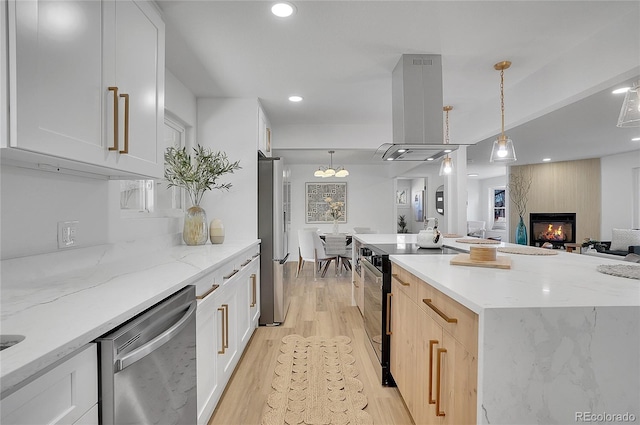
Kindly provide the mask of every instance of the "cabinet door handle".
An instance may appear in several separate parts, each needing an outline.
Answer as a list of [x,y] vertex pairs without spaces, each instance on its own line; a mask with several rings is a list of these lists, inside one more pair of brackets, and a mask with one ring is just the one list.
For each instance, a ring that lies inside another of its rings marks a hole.
[[436,374],[437,372],[436,387],[436,416],[445,416],[445,412],[440,410],[440,406],[441,398],[440,396],[441,392],[441,368],[442,370],[441,361],[441,354],[445,353],[448,351],[442,347],[437,350],[437,369]]
[[235,268],[231,273],[223,277],[224,281],[225,280],[229,279],[237,273],[239,272],[239,270],[235,270]]
[[391,302],[391,298],[393,295],[391,292],[387,293],[386,323],[386,335],[392,335],[392,332],[390,328],[390,314]]
[[440,310],[434,305],[432,304],[432,300],[430,299],[423,299],[423,303],[424,303],[428,306],[434,311],[448,323],[457,323],[457,319],[448,317],[445,313]]
[[438,344],[439,344],[438,340],[430,340],[429,343],[429,354],[430,352],[429,361],[429,404],[435,404],[436,401],[433,397],[433,362],[434,358],[433,347]]
[[248,259],[240,265],[242,266],[240,267],[244,267],[249,264],[252,260],[253,259]]
[[227,304],[223,304],[222,306],[225,310],[225,332],[224,349],[229,348],[229,305]]
[[410,283],[405,282],[399,279],[398,275],[396,274],[392,274],[392,277],[400,283],[401,285],[406,286],[410,286]]
[[224,311],[225,311],[224,306],[218,308],[217,310],[222,312],[223,313],[222,317],[221,326],[222,342],[222,346],[221,350],[218,351],[218,354],[224,354],[225,352],[225,324]]
[[355,287],[358,288],[359,288],[359,285],[358,285],[356,280],[353,280],[352,282]]
[[118,92],[118,87],[110,86],[108,90],[114,92],[114,107],[113,112],[114,118],[113,116],[114,122],[114,141],[113,146],[108,148],[109,151],[118,151],[119,149],[118,145],[119,133],[119,129],[118,125],[119,121],[119,114],[118,105],[119,101]]
[[210,288],[202,294],[201,295],[197,295],[196,298],[197,300],[201,300],[205,298],[210,294],[216,290],[219,286],[220,285],[214,284],[213,284],[211,288]]
[[119,96],[125,98],[125,103],[124,126],[124,149],[120,150],[119,149],[119,153],[124,154],[128,154],[129,138],[129,94],[120,94]]
[[252,302],[250,305],[250,307],[255,307],[257,302],[256,297],[257,287],[256,289],[257,275],[255,274],[251,274],[252,286]]

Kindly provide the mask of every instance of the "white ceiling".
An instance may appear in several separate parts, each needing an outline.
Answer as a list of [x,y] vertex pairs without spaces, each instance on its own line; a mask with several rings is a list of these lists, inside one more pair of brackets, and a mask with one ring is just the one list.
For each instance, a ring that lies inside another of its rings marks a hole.
[[[274,150],[291,162],[327,165],[327,149],[335,148],[334,163],[372,163],[371,155],[380,144],[391,140],[391,72],[403,53],[442,54],[444,103],[455,106],[450,115],[451,143],[479,143],[468,149],[469,172],[481,172],[480,179],[505,172],[503,168],[489,168],[490,141],[500,130],[499,75],[492,65],[504,59],[514,63],[505,73],[505,115],[507,134],[514,140],[519,164],[537,163],[545,156],[555,161],[594,157],[640,149],[640,144],[629,139],[640,136],[640,129],[620,129],[615,126],[623,96],[612,96],[610,88],[640,78],[640,1],[294,1],[298,13],[286,20],[270,14],[271,1],[158,1],[167,22],[167,68],[198,97],[244,97],[259,98],[272,125]],[[345,151],[341,141],[298,152],[297,146],[279,146],[278,130],[303,126],[354,126],[383,126],[379,140],[354,140]],[[303,96],[305,101],[294,105],[286,99],[293,93]]]

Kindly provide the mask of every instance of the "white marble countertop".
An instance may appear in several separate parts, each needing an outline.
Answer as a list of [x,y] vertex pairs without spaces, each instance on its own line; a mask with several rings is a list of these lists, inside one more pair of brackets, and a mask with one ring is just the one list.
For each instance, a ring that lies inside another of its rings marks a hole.
[[[511,269],[504,269],[450,265],[451,255],[434,256],[428,255],[391,255],[391,260],[477,313],[481,313],[483,309],[492,308],[570,307],[623,306],[640,306],[640,281],[603,274],[595,270],[599,264],[631,264],[620,260],[559,251],[557,255],[544,256],[497,253],[501,256],[508,256],[511,260]],[[417,235],[405,234],[360,234],[354,236],[363,243],[414,243]],[[444,246],[468,252],[472,244],[455,242],[456,238],[444,238]],[[514,244],[502,242],[490,246],[519,246]]]
[[[121,246],[115,250],[110,246],[100,247],[2,261],[2,285],[0,291],[0,326],[3,335],[25,335],[25,340],[0,352],[0,377],[2,393],[41,370],[124,322],[207,273],[238,253],[258,244],[259,240],[224,242],[219,245],[189,246],[183,245],[159,247]],[[69,258],[73,258],[74,269],[63,266],[70,263]]]

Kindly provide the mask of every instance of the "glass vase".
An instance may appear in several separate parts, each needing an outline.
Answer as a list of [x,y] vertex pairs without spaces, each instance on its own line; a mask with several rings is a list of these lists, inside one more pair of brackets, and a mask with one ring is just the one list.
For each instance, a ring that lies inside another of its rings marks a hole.
[[208,223],[205,210],[198,205],[194,205],[188,209],[185,213],[183,232],[183,240],[188,245],[204,245],[208,238]]
[[516,228],[516,243],[522,245],[528,245],[527,238],[527,230],[523,220],[523,216],[519,216],[519,221]]
[[336,235],[339,233],[338,222],[337,218],[336,220],[335,218],[333,221],[333,234]]

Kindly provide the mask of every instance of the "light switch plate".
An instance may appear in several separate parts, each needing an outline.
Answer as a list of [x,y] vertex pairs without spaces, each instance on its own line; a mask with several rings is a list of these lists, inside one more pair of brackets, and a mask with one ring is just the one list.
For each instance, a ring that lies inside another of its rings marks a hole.
[[66,221],[64,222],[58,222],[58,248],[69,248],[77,245],[77,228],[80,221]]

